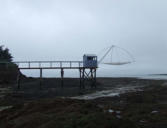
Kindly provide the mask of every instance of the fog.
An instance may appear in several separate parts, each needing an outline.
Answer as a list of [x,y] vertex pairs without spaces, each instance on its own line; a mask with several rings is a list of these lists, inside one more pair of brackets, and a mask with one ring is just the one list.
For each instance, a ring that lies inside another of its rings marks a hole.
[[[14,61],[31,60],[82,60],[83,54],[88,53],[98,54],[103,48],[113,45],[116,45],[128,50],[134,57],[136,61],[135,63],[129,65],[117,66],[113,66],[99,65],[98,76],[107,76],[120,75],[125,76],[128,74],[138,74],[167,73],[166,64],[167,66],[167,61],[166,57],[167,51],[167,0],[0,0],[0,44],[9,48],[14,58]],[[53,76],[53,74],[58,75],[59,72],[53,71],[46,71],[44,76]],[[64,73],[68,76],[75,76],[79,71],[69,71]],[[32,76],[38,75],[34,72],[27,72],[25,73]]]

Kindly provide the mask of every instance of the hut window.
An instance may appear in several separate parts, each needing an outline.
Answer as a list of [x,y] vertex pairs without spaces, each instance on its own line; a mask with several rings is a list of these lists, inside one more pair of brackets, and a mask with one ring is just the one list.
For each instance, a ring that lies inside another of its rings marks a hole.
[[87,60],[93,60],[93,57],[88,57]]

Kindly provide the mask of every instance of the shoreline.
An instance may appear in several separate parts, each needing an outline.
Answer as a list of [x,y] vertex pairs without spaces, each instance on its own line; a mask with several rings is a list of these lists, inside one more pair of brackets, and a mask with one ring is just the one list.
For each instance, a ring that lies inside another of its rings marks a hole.
[[[137,75],[123,76],[118,76],[104,77],[97,77],[97,79],[123,79],[121,78],[128,79],[138,79],[153,80],[167,80],[167,74],[146,74],[142,75]],[[60,77],[44,77],[41,79],[60,79]],[[79,77],[64,77],[64,79],[79,79]],[[40,79],[40,77],[26,77],[29,79]]]

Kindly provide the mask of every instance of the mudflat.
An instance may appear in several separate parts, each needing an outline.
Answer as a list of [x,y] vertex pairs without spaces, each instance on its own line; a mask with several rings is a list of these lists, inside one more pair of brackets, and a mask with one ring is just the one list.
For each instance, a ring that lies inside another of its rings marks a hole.
[[0,127],[5,128],[23,128],[21,127],[30,128],[35,128],[39,127],[46,128],[90,128],[94,127],[99,128],[146,128],[150,127],[154,128],[167,127],[167,81],[163,80],[151,80],[132,78],[97,78],[97,88],[91,88],[89,80],[85,85],[85,89],[79,89],[79,79],[71,78],[66,78],[64,82],[64,86],[65,87],[61,88],[60,79],[48,78],[43,79],[41,88],[39,88],[39,78],[27,78],[22,80],[20,90],[17,90],[16,84],[7,85],[3,84],[1,86],[0,95]]

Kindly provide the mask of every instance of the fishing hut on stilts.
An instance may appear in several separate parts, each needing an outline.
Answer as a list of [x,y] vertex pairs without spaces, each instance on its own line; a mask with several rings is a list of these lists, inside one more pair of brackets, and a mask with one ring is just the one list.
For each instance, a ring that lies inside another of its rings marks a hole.
[[[20,86],[21,76],[21,70],[39,70],[40,72],[40,89],[42,85],[43,71],[43,70],[47,69],[51,69],[52,70],[56,69],[60,71],[61,86],[63,89],[64,83],[64,76],[65,70],[69,69],[74,70],[79,70],[79,87],[84,89],[85,87],[85,81],[87,81],[87,80],[91,82],[91,86],[92,88],[96,88],[96,73],[98,66],[97,56],[95,55],[89,54],[85,54],[83,57],[83,61],[23,61],[13,62],[17,64],[18,68],[17,85],[18,89],[20,89],[21,85]],[[37,66],[34,66],[35,65]],[[49,66],[46,66],[47,65]]]

